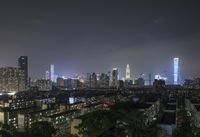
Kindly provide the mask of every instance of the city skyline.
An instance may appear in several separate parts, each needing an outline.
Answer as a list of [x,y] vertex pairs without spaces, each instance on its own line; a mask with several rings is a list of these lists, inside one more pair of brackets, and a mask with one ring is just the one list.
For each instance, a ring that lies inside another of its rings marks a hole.
[[124,67],[129,63],[133,77],[138,77],[141,73],[150,74],[171,75],[173,78],[173,58],[178,56],[181,60],[180,71],[182,78],[187,78],[198,77],[200,73],[200,67],[198,61],[200,57],[198,53],[199,49],[200,28],[197,26],[200,24],[199,9],[195,1],[178,3],[177,1],[172,2],[140,1],[136,1],[132,2],[128,1],[123,2],[113,1],[101,1],[97,2],[87,1],[82,2],[62,1],[56,2],[56,4],[52,1],[47,2],[31,1],[27,2],[22,0],[17,2],[2,2],[0,6],[1,10],[0,39],[0,66],[16,66],[16,59],[20,56],[29,56],[29,75],[34,78],[42,77],[51,64],[55,64],[55,74],[68,75],[85,73],[90,72],[105,73],[114,67],[118,67],[120,76],[125,76]]
[[[57,77],[64,77],[68,78],[73,77],[79,75],[85,75],[85,77],[87,73],[93,73],[100,74],[104,73],[109,74],[111,70],[115,70],[116,69],[119,70],[118,74],[118,79],[125,80],[133,80],[142,77],[144,78],[145,76],[147,79],[147,75],[148,73],[144,73],[137,74],[137,77],[133,78],[131,76],[132,74],[130,73],[131,69],[129,64],[125,64],[127,65],[122,67],[125,67],[120,70],[119,69],[119,67],[116,67],[116,66],[112,68],[111,69],[104,72],[103,71],[99,72],[91,71],[93,72],[83,72],[79,74],[78,73],[74,73],[70,75],[63,75],[60,73],[55,71],[55,65],[53,64],[49,64],[49,67],[44,71],[46,72],[42,72],[42,75],[36,78],[29,76],[30,78],[37,79],[50,79],[50,80],[55,82]],[[28,56],[20,56],[18,60],[18,65],[10,66],[1,66],[2,68],[7,67],[18,67],[23,70],[21,67],[20,63],[24,65],[26,64],[27,69],[32,69],[28,67]],[[168,79],[170,77],[172,81],[169,82],[173,83],[174,81],[174,74],[175,76],[174,69],[172,73],[171,71],[170,74],[166,74],[166,72],[162,73],[164,74],[158,73],[153,73],[154,74],[156,75],[154,76],[160,75],[158,76],[168,75]],[[26,58],[26,62],[19,62],[20,59],[24,60],[24,58]],[[30,74],[29,73],[25,71],[26,77]],[[174,63],[174,59],[176,59],[177,58],[173,58],[173,63]],[[148,74],[151,75],[153,74],[151,73]],[[175,64],[173,64],[173,68],[174,66]],[[178,77],[180,78],[179,75]],[[136,76],[135,74],[134,76]],[[26,79],[28,79],[27,77]]]

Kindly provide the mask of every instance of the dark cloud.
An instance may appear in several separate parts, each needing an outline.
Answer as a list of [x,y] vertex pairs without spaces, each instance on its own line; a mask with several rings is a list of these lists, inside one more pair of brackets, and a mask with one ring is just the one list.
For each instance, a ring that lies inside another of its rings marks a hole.
[[154,23],[162,23],[166,20],[164,18],[160,17],[158,19],[157,17],[154,21]]
[[43,23],[42,20],[38,19],[33,19],[32,22],[37,25],[39,25]]

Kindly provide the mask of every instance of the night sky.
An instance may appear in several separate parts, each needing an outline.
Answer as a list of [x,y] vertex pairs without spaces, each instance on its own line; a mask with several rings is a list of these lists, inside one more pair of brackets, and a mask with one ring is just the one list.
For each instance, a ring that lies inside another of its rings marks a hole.
[[124,75],[126,63],[130,63],[131,72],[134,77],[138,77],[140,73],[150,74],[148,73],[166,75],[170,77],[173,72],[173,57],[179,57],[181,62],[180,69],[182,78],[200,77],[200,10],[198,0],[189,0],[185,2],[182,0],[136,0],[128,1],[124,0],[119,1],[115,0],[92,0],[90,1],[84,0],[13,0],[5,0],[0,2],[0,66],[17,66],[17,58],[22,55],[27,55],[29,58],[29,68],[30,76],[35,77],[41,77],[48,68],[50,64],[55,64],[56,74],[64,75],[68,75],[92,72],[107,72],[113,67],[118,67],[122,77]]

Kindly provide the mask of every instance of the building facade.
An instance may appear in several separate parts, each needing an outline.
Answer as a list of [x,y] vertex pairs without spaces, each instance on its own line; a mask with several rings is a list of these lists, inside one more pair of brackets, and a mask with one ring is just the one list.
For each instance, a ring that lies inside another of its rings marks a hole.
[[24,71],[24,75],[25,85],[27,88],[28,84],[28,57],[26,56],[21,56],[18,60],[18,67],[22,70]]
[[97,76],[94,72],[91,76],[91,88],[93,88],[93,89],[97,88]]
[[53,82],[55,82],[55,78],[54,69],[54,65],[52,63],[50,66],[50,80]]
[[112,71],[112,82],[111,87],[116,88],[118,88],[118,68],[113,68]]
[[109,76],[103,73],[102,73],[99,78],[99,88],[109,88]]
[[179,58],[174,58],[174,85],[180,84],[179,83]]
[[25,75],[24,70],[20,69],[21,68],[7,67],[3,67],[5,68],[0,68],[0,90],[4,92],[8,92],[12,91],[16,92],[25,90]]

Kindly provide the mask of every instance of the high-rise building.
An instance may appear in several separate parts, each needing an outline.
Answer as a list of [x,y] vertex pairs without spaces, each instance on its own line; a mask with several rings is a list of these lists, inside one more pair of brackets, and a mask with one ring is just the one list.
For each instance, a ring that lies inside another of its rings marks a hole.
[[79,89],[80,87],[80,80],[77,78],[67,78],[69,79],[64,79],[64,87],[67,89]]
[[60,87],[64,87],[64,78],[58,77],[56,81],[57,86]]
[[126,80],[130,80],[131,76],[130,72],[130,68],[129,64],[127,64],[126,69]]
[[55,82],[55,78],[54,69],[54,65],[52,63],[50,66],[50,80],[53,82]]
[[24,75],[25,85],[27,88],[28,84],[28,57],[26,56],[20,56],[18,60],[18,67],[22,70],[24,71]]
[[152,85],[152,74],[150,72],[149,77],[149,85]]
[[113,68],[112,71],[112,79],[113,81],[118,80],[118,68]]
[[50,72],[47,70],[45,73],[45,78],[46,80],[50,80]]
[[72,78],[72,82],[71,80],[72,84],[71,82],[72,86],[72,89],[79,89],[80,85],[80,80],[77,78]]
[[36,87],[38,87],[36,88],[40,91],[48,91],[52,90],[52,84],[50,80],[39,79],[35,81],[33,85]]
[[91,88],[97,88],[97,76],[94,72],[91,76]]
[[23,70],[19,68],[9,67],[3,67],[5,68],[0,68],[0,91],[8,92],[12,91],[17,92],[17,91],[21,91],[25,90],[25,75],[24,70]]
[[180,84],[179,83],[179,58],[175,58],[173,59],[174,61],[174,85]]
[[99,88],[109,88],[109,76],[106,74],[102,73],[100,76],[99,81]]
[[112,82],[111,86],[114,88],[117,88],[118,86],[118,68],[113,68],[112,71]]
[[86,86],[87,88],[91,88],[91,74],[89,73],[87,73],[86,82]]
[[153,90],[157,92],[160,92],[164,90],[166,85],[165,80],[161,79],[155,79],[153,83]]
[[107,76],[108,74],[109,80],[109,86],[111,86],[112,82],[112,78],[111,71],[108,71]]

